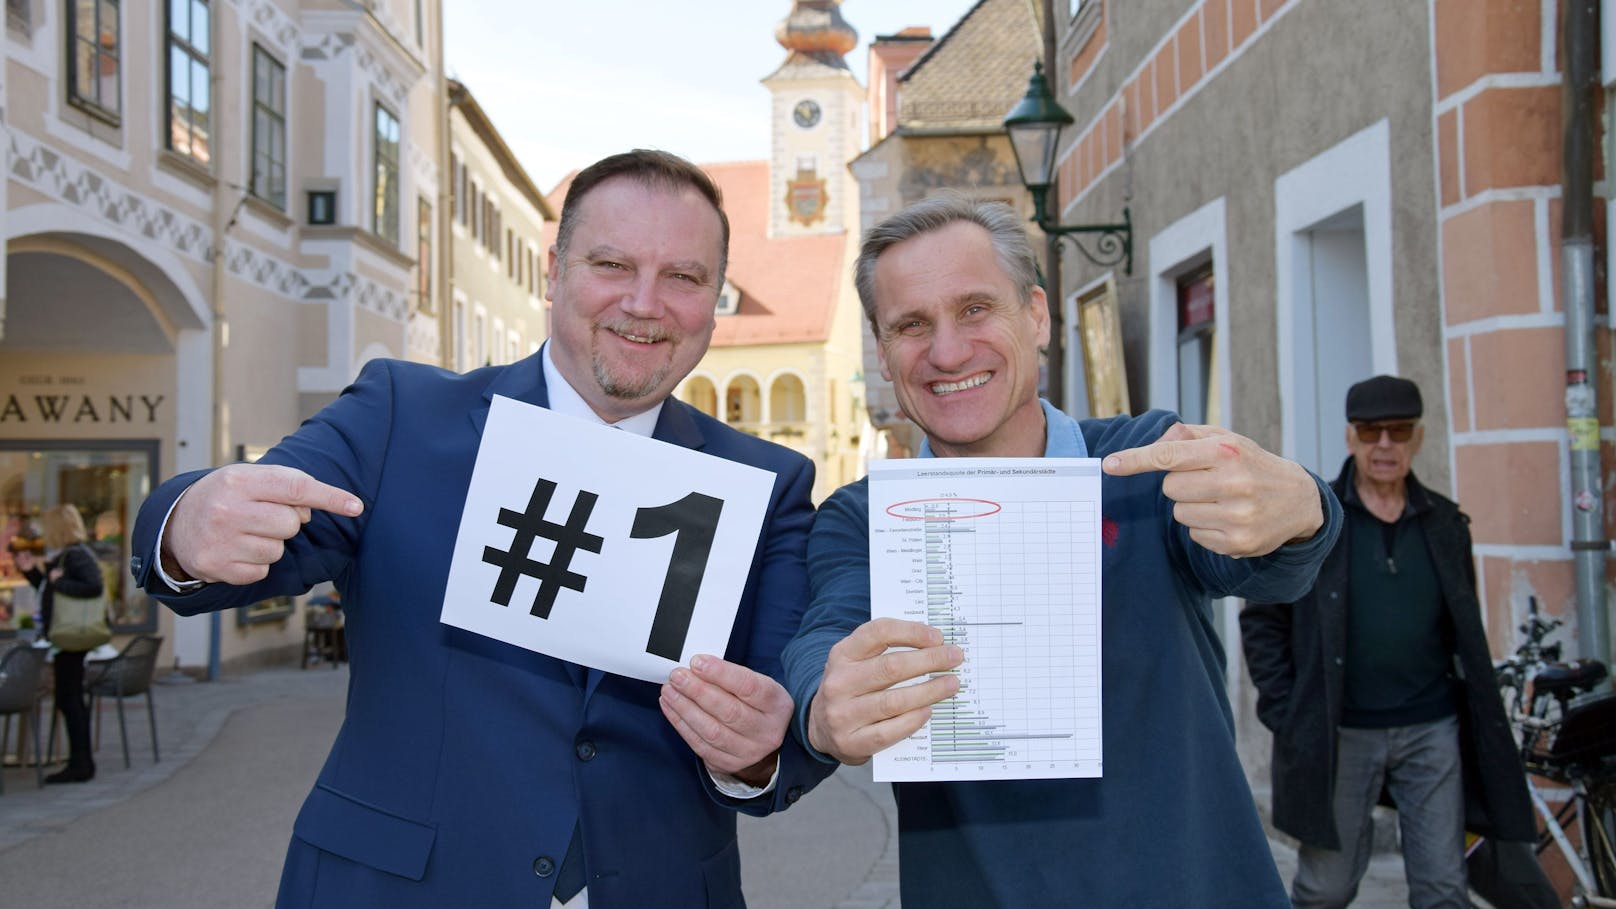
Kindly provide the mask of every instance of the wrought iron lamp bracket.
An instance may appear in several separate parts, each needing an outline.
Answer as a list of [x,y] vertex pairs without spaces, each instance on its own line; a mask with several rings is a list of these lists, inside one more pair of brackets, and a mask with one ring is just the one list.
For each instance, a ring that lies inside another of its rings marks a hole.
[[[1046,187],[1033,188],[1035,208],[1034,222],[1048,235],[1063,240],[1092,264],[1102,268],[1122,264],[1124,275],[1131,275],[1133,247],[1131,211],[1125,206],[1121,222],[1105,224],[1062,225],[1048,214],[1045,202]],[[1092,235],[1092,244],[1084,244],[1083,235]]]

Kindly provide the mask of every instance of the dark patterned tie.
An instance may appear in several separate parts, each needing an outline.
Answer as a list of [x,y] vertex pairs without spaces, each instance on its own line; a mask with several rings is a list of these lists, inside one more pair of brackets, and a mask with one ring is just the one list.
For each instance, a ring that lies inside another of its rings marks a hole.
[[554,898],[564,905],[586,886],[587,872],[581,846],[581,828],[576,824],[567,851],[558,871],[554,893]]

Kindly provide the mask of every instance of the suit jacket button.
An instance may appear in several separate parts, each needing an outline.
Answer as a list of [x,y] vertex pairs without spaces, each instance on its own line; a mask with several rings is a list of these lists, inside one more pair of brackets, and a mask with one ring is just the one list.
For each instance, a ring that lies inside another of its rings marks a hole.
[[785,794],[784,799],[787,805],[793,804],[799,800],[803,794],[801,786],[791,786]]
[[555,860],[548,856],[541,856],[534,860],[533,867],[534,873],[541,878],[548,878],[555,872],[556,868]]
[[1339,666],[1344,665],[1344,659],[1341,657],[1337,657],[1334,659],[1334,663]]
[[597,747],[590,741],[586,740],[577,743],[575,747],[575,752],[579,760],[587,762],[593,759],[597,754]]
[[133,556],[130,560],[131,573],[138,576],[141,572],[143,560],[140,556]]

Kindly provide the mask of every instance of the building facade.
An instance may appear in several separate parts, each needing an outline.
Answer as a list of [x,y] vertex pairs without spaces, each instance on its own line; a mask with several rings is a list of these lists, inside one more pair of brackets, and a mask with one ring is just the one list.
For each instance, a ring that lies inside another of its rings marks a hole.
[[538,350],[548,333],[547,305],[543,298],[548,246],[546,226],[556,220],[554,213],[467,87],[448,79],[450,227],[449,237],[450,305],[444,309],[445,365],[457,371],[514,362]]
[[772,95],[770,160],[703,165],[721,189],[731,226],[729,269],[710,350],[675,393],[683,400],[739,429],[800,451],[816,464],[815,502],[862,475],[871,439],[866,416],[860,309],[850,274],[859,241],[859,187],[846,167],[862,144],[864,92],[842,57],[856,45],[856,32],[840,17],[839,0],[798,0],[775,34],[788,56],[763,82]]
[[[1041,53],[1041,34],[1036,5],[1025,0],[983,0],[973,6],[935,42],[926,27],[875,38],[870,49],[868,99],[872,145],[849,164],[861,192],[861,231],[907,206],[944,190],[1007,203],[1031,216],[1031,198],[1021,184],[1011,146],[1002,126],[1003,117],[1025,92],[1028,72]],[[878,434],[877,453],[887,456],[909,456],[918,450],[921,433],[902,413],[890,384],[881,378],[875,340],[865,319],[863,329],[870,419]]]
[[0,186],[0,224],[7,242],[0,339],[0,635],[33,606],[3,547],[35,536],[39,510],[66,501],[83,511],[113,593],[116,631],[163,634],[163,664],[216,665],[302,645],[303,629],[290,600],[261,604],[221,618],[177,618],[131,587],[127,538],[136,508],[155,482],[173,473],[257,456],[331,399],[376,355],[440,362],[445,271],[440,262],[448,187],[438,165],[447,155],[438,0],[191,0],[187,3],[129,4],[19,0],[7,3],[3,80],[6,180]]
[[[1591,637],[1577,622],[1572,526],[1578,512],[1602,513],[1598,495],[1573,500],[1569,464],[1580,437],[1603,450],[1600,487],[1611,488],[1609,320],[1599,316],[1597,362],[1586,377],[1599,398],[1598,425],[1572,436],[1567,429],[1566,284],[1562,258],[1562,47],[1561,4],[1497,0],[1337,3],[1326,0],[1074,0],[1057,4],[1056,96],[1078,121],[1063,136],[1058,213],[1063,224],[1111,222],[1132,211],[1133,268],[1098,268],[1068,253],[1062,290],[1073,360],[1086,353],[1084,374],[1130,393],[1132,411],[1159,406],[1238,431],[1331,479],[1345,461],[1343,402],[1348,385],[1377,373],[1413,378],[1424,390],[1426,436],[1414,470],[1425,484],[1455,498],[1472,518],[1481,596],[1494,652],[1510,651],[1529,597],[1563,620],[1570,654]],[[1256,782],[1266,785],[1267,737],[1249,714],[1253,696],[1240,664],[1234,603],[1224,605],[1220,622],[1230,654],[1229,685],[1242,709],[1241,749]],[[1598,261],[1604,262],[1604,183],[1592,192]],[[1083,333],[1084,318],[1121,327],[1110,347]]]

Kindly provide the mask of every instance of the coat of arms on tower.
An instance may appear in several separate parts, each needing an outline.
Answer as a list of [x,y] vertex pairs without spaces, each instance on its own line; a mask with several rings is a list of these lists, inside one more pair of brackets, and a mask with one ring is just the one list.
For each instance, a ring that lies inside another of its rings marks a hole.
[[805,226],[810,226],[824,218],[828,196],[826,179],[818,177],[816,170],[799,168],[796,178],[787,181],[786,203],[790,219]]

